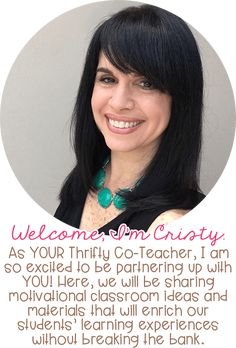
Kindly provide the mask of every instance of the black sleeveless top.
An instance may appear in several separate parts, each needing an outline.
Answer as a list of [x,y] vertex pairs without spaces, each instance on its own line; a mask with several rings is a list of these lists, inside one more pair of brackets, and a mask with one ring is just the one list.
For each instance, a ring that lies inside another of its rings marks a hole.
[[[205,195],[199,192],[194,191],[190,191],[186,202],[183,202],[177,206],[169,204],[168,206],[155,207],[154,209],[146,209],[137,211],[133,209],[129,208],[125,210],[120,214],[112,220],[105,225],[98,229],[99,232],[103,232],[107,235],[109,234],[109,230],[112,229],[117,231],[119,227],[124,222],[130,229],[134,229],[147,231],[150,226],[155,219],[161,214],[166,211],[172,209],[192,209],[201,202]],[[76,204],[70,205],[66,204],[62,201],[56,211],[54,216],[65,223],[74,227],[79,228],[84,206],[87,194],[85,192],[81,192],[77,201]]]

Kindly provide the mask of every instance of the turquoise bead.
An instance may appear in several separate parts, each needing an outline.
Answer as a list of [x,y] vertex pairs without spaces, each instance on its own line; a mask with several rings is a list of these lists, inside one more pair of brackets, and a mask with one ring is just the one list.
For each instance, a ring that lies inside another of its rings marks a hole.
[[116,194],[113,200],[113,203],[116,208],[120,210],[120,209],[124,209],[125,207],[125,199],[121,196],[118,194]]
[[102,169],[100,169],[94,179],[94,180],[93,184],[96,189],[100,189],[103,185],[105,181],[105,171],[102,167]]
[[[109,159],[107,159],[103,167],[97,173],[93,181],[93,184],[94,188],[98,190],[97,197],[98,202],[100,206],[104,208],[108,208],[111,204],[113,201],[114,206],[118,209],[120,210],[125,209],[126,205],[126,201],[125,200],[120,194],[123,192],[127,192],[130,190],[128,189],[122,189],[120,190],[113,196],[109,188],[104,188],[103,186],[105,182],[106,173],[104,167],[105,169],[105,167],[109,161]],[[140,183],[141,179],[139,180],[138,180],[135,186],[136,186]]]
[[104,208],[105,208],[109,207],[112,201],[112,196],[111,191],[107,188],[102,188],[98,193],[98,203]]

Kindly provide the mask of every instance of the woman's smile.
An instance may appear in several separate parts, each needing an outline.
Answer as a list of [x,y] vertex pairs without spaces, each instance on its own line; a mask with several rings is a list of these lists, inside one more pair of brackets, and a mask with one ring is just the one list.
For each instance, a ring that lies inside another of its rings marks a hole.
[[129,134],[137,130],[140,125],[145,121],[141,120],[138,120],[134,118],[130,117],[121,117],[109,113],[105,115],[105,116],[107,120],[107,125],[110,131],[119,134]]

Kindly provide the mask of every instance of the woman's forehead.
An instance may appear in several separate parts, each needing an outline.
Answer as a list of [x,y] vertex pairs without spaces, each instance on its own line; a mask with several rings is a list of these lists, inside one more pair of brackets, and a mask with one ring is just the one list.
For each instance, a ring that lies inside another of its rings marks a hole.
[[103,52],[101,51],[99,54],[98,67],[101,63],[102,66],[113,66],[109,60],[107,58]]

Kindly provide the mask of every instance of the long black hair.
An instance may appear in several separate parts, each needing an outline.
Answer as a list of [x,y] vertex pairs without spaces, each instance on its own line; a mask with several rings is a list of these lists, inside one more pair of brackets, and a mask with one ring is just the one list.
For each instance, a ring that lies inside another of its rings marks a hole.
[[142,209],[153,209],[158,205],[175,208],[192,208],[196,203],[194,197],[188,193],[198,192],[199,157],[201,146],[203,83],[202,65],[199,51],[194,36],[186,23],[179,17],[163,9],[150,5],[142,5],[137,7],[129,7],[113,15],[98,26],[91,40],[87,53],[83,72],[74,109],[72,123],[74,149],[76,156],[77,164],[66,179],[60,194],[61,201],[68,206],[73,206],[76,202],[82,191],[86,193],[93,188],[93,178],[104,162],[110,152],[102,135],[95,124],[91,107],[91,100],[100,51],[104,53],[107,58],[116,68],[125,73],[136,72],[147,78],[156,88],[172,96],[172,105],[170,122],[162,137],[161,143],[149,166],[145,169],[145,174],[140,184],[131,192],[126,193],[127,208]]

